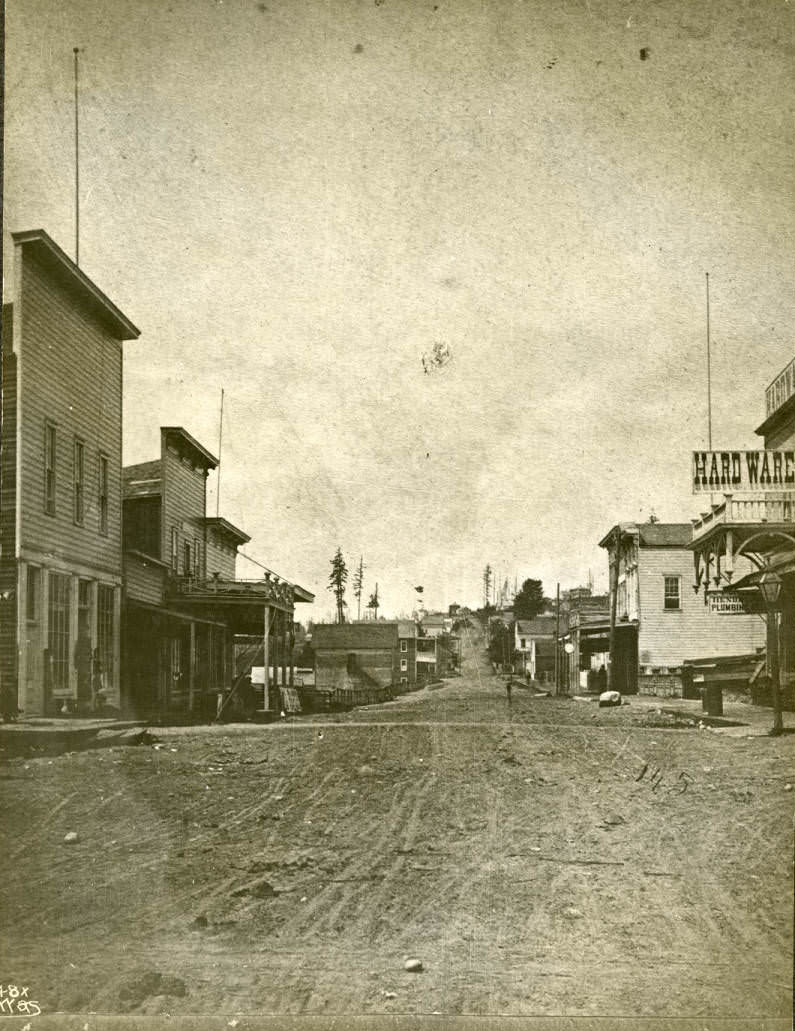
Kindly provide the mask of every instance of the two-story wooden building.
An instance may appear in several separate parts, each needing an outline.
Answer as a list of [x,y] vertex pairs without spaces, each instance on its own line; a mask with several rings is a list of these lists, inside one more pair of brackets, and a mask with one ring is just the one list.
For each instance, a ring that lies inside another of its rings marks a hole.
[[684,660],[695,655],[727,655],[752,652],[764,646],[766,628],[757,615],[732,616],[705,606],[692,590],[693,560],[689,547],[691,540],[691,524],[650,521],[646,523],[620,523],[611,528],[599,544],[608,551],[610,579],[609,605],[610,683],[612,688],[626,694],[641,693],[679,696],[682,690],[681,669]]
[[[764,441],[763,452],[734,451],[700,454],[707,482],[698,486],[709,493],[710,507],[692,522],[691,548],[694,564],[694,587],[703,595],[703,606],[722,608],[734,615],[732,623],[741,618],[737,611],[756,611],[766,624],[766,676],[775,694],[781,687],[785,708],[795,708],[795,358],[771,382],[765,392],[765,418],[755,431]],[[771,607],[763,598],[762,580],[774,581],[777,596]],[[709,484],[714,459],[717,484]],[[694,480],[701,475],[694,460]]]
[[217,467],[217,459],[181,427],[162,427],[159,459],[124,468],[124,707],[141,715],[211,715],[236,681],[235,638],[252,642],[249,665],[264,665],[269,672],[264,708],[279,709],[278,685],[292,685],[294,603],[313,601],[311,593],[269,572],[260,580],[238,580],[235,573],[238,548],[250,540],[248,535],[223,518],[206,515],[206,483],[209,472]]
[[547,614],[541,614],[529,620],[519,619],[514,622],[514,660],[518,671],[523,675],[529,674],[531,679],[546,683],[554,680],[555,665],[556,629],[556,616]]
[[10,302],[4,305],[2,332],[2,425],[0,435],[0,686],[5,716],[13,716],[18,708],[30,716],[83,711],[93,708],[98,696],[111,705],[119,705],[120,675],[120,621],[122,570],[121,495],[122,399],[122,344],[139,336],[139,330],[42,230],[14,233],[14,266]]

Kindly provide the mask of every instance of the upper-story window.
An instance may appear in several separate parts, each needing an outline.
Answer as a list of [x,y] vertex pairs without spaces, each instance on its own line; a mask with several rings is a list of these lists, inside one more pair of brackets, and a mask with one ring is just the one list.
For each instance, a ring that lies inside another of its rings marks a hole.
[[50,423],[46,423],[44,431],[44,507],[46,514],[55,516],[56,512],[56,427]]
[[85,500],[84,483],[85,463],[85,446],[82,440],[75,438],[74,445],[73,476],[74,498],[74,521],[82,526],[84,520]]
[[178,563],[179,559],[178,554],[178,546],[179,542],[178,535],[178,531],[176,527],[172,527],[171,532],[171,540],[170,563],[172,572],[176,574],[178,571]]
[[186,575],[190,575],[194,572],[192,564],[192,557],[191,544],[189,541],[185,541],[183,545],[183,573]]
[[108,496],[109,474],[109,464],[108,457],[100,452],[99,458],[98,477],[98,499],[99,529],[101,534],[107,535],[108,531]]
[[201,569],[202,565],[201,558],[201,542],[199,538],[194,538],[193,545],[193,574],[198,577],[201,576]]
[[407,652],[408,648],[408,642],[405,640],[401,640],[400,649],[403,652]]
[[667,574],[664,578],[664,608],[667,610],[677,610],[681,608],[681,577]]
[[526,649],[526,638],[522,637],[524,638],[521,638],[521,649],[524,650]]

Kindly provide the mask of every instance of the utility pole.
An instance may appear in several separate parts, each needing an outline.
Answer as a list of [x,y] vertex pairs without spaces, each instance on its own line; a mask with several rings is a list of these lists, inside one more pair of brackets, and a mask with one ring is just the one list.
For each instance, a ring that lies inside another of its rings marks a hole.
[[620,531],[617,527],[612,543],[614,547],[609,550],[609,590],[610,612],[609,647],[609,658],[607,672],[607,688],[615,691],[615,678],[614,663],[616,640],[617,595],[620,540]]
[[560,694],[560,650],[559,643],[560,621],[560,585],[558,581],[556,588],[556,623],[555,646],[555,693]]
[[709,273],[705,272],[706,284],[706,318],[707,372],[708,431],[708,449],[712,451],[712,424],[711,401],[711,352],[710,329],[710,305],[709,282]]
[[[706,325],[707,379],[708,437],[708,450],[712,452],[712,417],[711,394],[711,350],[710,327],[710,304],[709,281],[709,273],[705,272],[706,288]],[[710,492],[710,506],[714,501],[714,495]]]
[[224,397],[224,390],[222,387],[221,392],[220,409],[219,432],[218,465],[217,470],[217,485],[216,508],[216,517],[218,517],[220,512],[221,476],[222,441],[223,433],[223,419]]

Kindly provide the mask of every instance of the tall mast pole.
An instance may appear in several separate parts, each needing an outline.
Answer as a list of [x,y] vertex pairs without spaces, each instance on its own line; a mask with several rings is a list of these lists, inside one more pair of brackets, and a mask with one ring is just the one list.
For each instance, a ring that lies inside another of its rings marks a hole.
[[710,305],[709,282],[709,273],[705,272],[706,284],[706,307],[707,359],[707,389],[708,411],[708,449],[712,451],[712,424],[711,401],[711,353],[710,330]]
[[224,390],[222,387],[221,393],[219,428],[218,466],[217,471],[216,513],[216,517],[219,517],[220,509],[221,479],[222,436],[223,434],[223,418],[224,396]]
[[75,158],[75,264],[79,266],[79,119],[78,96],[78,63],[79,47],[73,47],[74,59],[74,136]]
[[[707,391],[708,413],[708,449],[712,452],[712,420],[711,397],[711,351],[710,328],[710,306],[709,283],[709,273],[705,272],[706,286],[706,312],[707,352]],[[714,495],[710,491],[710,507],[714,502]]]

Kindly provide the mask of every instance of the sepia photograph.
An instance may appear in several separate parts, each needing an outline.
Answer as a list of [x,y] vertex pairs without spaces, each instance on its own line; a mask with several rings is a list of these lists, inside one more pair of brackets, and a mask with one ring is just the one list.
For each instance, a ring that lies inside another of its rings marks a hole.
[[795,838],[795,1],[772,0],[4,0],[0,421],[0,1014],[11,1031],[226,1031],[784,1031],[792,1027]]

